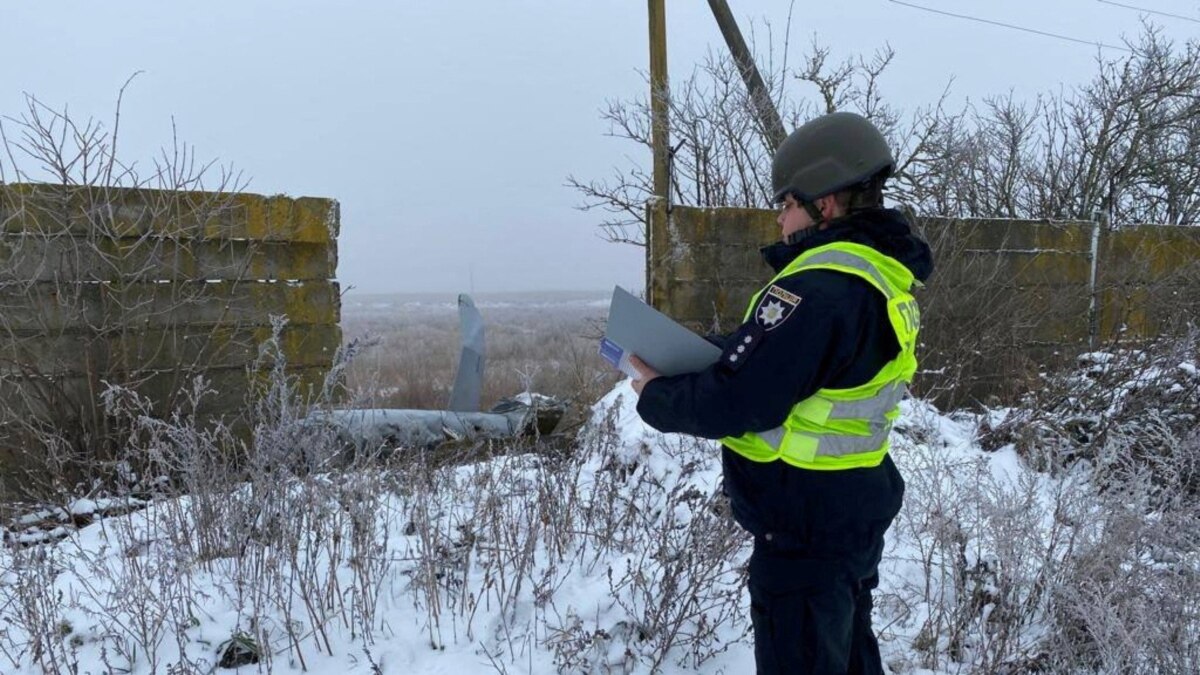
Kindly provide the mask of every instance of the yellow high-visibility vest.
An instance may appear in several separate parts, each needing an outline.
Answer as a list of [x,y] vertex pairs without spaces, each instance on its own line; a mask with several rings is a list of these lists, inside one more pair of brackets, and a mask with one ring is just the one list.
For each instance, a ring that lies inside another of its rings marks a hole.
[[782,278],[810,270],[832,270],[864,279],[886,297],[888,317],[900,346],[900,353],[866,384],[846,389],[822,389],[796,404],[780,428],[720,439],[725,446],[752,461],[765,462],[780,460],[798,468],[814,470],[837,470],[878,466],[889,449],[889,434],[903,398],[917,368],[915,352],[920,321],[919,307],[911,292],[912,286],[920,284],[903,264],[867,246],[841,242],[818,247],[800,255],[751,299],[744,321],[749,321],[763,293]]

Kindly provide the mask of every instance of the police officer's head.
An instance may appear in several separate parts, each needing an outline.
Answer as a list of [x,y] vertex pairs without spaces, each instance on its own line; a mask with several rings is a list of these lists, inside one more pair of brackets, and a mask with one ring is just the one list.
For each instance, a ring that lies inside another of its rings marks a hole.
[[882,186],[894,169],[895,163],[887,143],[880,131],[866,118],[850,112],[837,112],[811,120],[789,135],[776,151],[772,167],[772,180],[775,200],[784,206],[779,219],[785,237],[798,230],[817,225],[855,210],[882,206]]

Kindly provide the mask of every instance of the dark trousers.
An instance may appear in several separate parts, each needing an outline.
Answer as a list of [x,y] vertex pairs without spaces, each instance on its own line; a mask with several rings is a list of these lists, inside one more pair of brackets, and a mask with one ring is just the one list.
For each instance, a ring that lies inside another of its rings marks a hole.
[[726,489],[736,520],[756,537],[749,568],[749,586],[758,672],[795,674],[826,673],[883,674],[878,644],[871,628],[872,592],[878,582],[878,567],[883,551],[885,533],[901,508],[904,489],[903,479],[889,456],[877,467],[838,471],[812,471],[795,468],[781,462],[754,463],[727,449],[723,453]]
[[757,669],[758,674],[806,675],[811,674],[883,674],[877,640],[871,627],[872,591],[877,584],[877,557],[865,567],[844,561],[813,560],[778,551],[768,546],[756,545],[750,564],[749,583]]

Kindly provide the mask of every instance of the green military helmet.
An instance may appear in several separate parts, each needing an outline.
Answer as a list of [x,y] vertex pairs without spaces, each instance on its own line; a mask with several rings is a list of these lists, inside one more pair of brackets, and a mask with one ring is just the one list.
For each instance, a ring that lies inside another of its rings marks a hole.
[[866,118],[850,112],[834,112],[807,122],[788,136],[776,151],[772,166],[772,181],[775,201],[782,201],[787,194],[793,194],[799,201],[811,203],[817,199],[863,182],[881,172],[892,173],[895,163],[889,147],[881,132]]

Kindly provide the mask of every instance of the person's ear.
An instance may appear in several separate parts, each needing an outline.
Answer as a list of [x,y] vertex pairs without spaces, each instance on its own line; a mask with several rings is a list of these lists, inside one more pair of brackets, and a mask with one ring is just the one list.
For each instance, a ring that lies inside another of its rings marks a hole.
[[816,203],[825,221],[831,220],[839,216],[838,209],[837,200],[835,195],[828,195],[818,199]]

